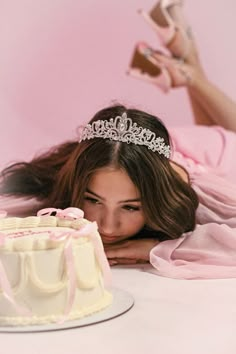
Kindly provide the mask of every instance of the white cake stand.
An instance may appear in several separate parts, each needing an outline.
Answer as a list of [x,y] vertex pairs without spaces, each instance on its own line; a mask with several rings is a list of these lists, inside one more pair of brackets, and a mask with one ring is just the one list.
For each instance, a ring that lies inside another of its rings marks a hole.
[[123,314],[130,310],[134,304],[134,299],[131,294],[125,291],[120,289],[114,288],[112,291],[113,297],[113,301],[111,305],[105,309],[99,312],[81,319],[68,321],[62,324],[55,323],[43,325],[18,326],[10,326],[0,327],[0,332],[36,332],[51,331],[69,329],[73,328],[86,326],[91,325],[110,320]]

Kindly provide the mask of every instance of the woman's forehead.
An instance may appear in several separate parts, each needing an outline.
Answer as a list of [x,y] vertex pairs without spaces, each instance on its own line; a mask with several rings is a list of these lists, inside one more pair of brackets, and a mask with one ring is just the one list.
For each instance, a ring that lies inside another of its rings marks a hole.
[[113,167],[107,167],[98,170],[93,174],[88,184],[87,188],[91,191],[97,194],[105,199],[110,197],[121,200],[134,199],[140,199],[140,194],[137,188],[134,184],[131,179],[125,171],[121,169],[117,169]]

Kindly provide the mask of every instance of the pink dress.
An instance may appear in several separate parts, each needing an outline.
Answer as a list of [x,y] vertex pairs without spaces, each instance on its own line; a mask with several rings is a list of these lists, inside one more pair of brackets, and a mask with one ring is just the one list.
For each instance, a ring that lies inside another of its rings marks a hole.
[[[219,127],[193,126],[170,129],[173,142],[173,161],[185,167],[189,174],[192,186],[198,195],[200,202],[197,212],[197,227],[193,232],[185,233],[179,239],[160,242],[150,253],[150,262],[153,266],[153,273],[167,277],[187,279],[214,278],[225,278],[236,277],[236,183],[234,183],[236,176],[236,165],[235,161],[236,149],[236,134]],[[33,199],[20,198],[16,199],[0,197],[0,208],[7,211],[8,215],[23,216],[35,214],[41,207],[41,203]]]
[[235,161],[236,149],[236,134],[220,127],[190,126],[170,130],[174,149],[172,160],[186,168],[190,176],[191,183],[199,198],[200,203],[196,213],[197,225],[195,230],[184,234],[178,239],[161,242],[150,252],[150,261],[154,268],[153,272],[160,275],[175,278],[191,279],[210,278],[225,278],[236,277],[236,165]]

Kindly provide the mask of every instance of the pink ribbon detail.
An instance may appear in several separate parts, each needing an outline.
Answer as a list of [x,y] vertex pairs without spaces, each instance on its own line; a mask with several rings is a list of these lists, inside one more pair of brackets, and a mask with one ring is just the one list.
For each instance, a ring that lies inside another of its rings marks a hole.
[[50,215],[54,212],[56,213],[56,217],[63,218],[68,220],[72,220],[82,218],[84,217],[84,213],[81,209],[72,207],[70,207],[63,210],[62,209],[50,208],[40,209],[42,210],[38,211],[37,216],[43,216]]
[[93,244],[96,257],[101,268],[104,277],[104,281],[107,286],[110,286],[111,282],[111,273],[110,266],[104,252],[102,243],[94,234],[97,230],[97,225],[95,221],[86,225],[79,230],[74,230],[70,232],[63,232],[56,235],[52,233],[49,237],[53,240],[67,239],[65,245],[64,252],[69,282],[68,291],[68,296],[67,303],[65,308],[64,315],[59,321],[59,323],[63,323],[67,317],[71,310],[74,302],[76,290],[76,272],[74,259],[72,245],[72,238],[89,237]]
[[[0,285],[3,292],[3,294],[8,301],[13,305],[17,313],[18,313],[24,316],[31,316],[32,314],[32,312],[28,309],[24,307],[18,305],[14,298],[14,295],[9,281],[1,260],[0,261]],[[4,245],[6,236],[4,233],[0,233],[0,246]]]

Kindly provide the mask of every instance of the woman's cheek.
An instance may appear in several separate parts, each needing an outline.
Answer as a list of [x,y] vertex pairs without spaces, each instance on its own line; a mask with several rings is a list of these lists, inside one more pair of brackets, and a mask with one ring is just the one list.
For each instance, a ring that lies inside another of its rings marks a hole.
[[83,209],[84,213],[84,216],[87,220],[92,221],[96,221],[97,215],[95,214],[97,214],[95,206],[89,203],[85,202],[82,209]]

